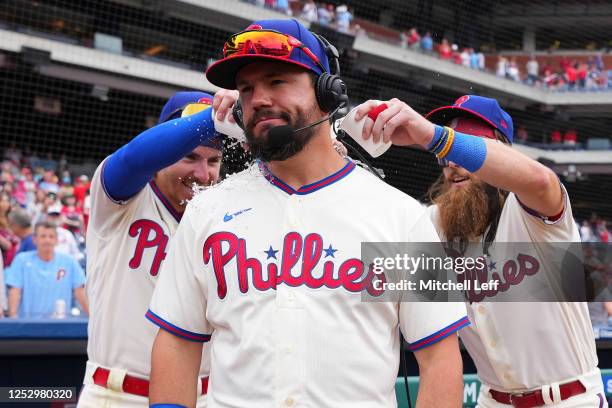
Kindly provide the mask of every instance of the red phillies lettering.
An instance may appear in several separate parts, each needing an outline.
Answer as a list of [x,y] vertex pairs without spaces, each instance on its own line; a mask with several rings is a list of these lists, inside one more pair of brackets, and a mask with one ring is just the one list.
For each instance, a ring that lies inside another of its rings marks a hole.
[[[206,240],[203,247],[203,260],[205,265],[211,263],[217,283],[217,294],[222,300],[227,295],[228,287],[227,280],[234,275],[237,279],[239,291],[246,294],[251,283],[255,289],[262,291],[276,288],[278,284],[283,283],[294,287],[304,285],[313,288],[320,288],[324,286],[331,289],[342,287],[351,292],[358,292],[366,290],[373,296],[379,296],[384,292],[375,290],[373,286],[373,280],[376,275],[371,268],[366,273],[363,262],[356,258],[350,258],[341,263],[335,275],[335,263],[331,260],[327,260],[321,265],[323,250],[323,240],[319,234],[309,234],[304,238],[298,232],[290,232],[285,235],[280,253],[280,266],[272,261],[264,268],[259,258],[249,258],[246,249],[246,241],[229,232],[218,232],[209,236]],[[301,266],[299,275],[292,273],[301,260]],[[226,268],[231,261],[235,261],[236,270]],[[322,268],[322,273],[315,273],[318,268]],[[376,278],[385,280],[383,275]]]
[[[519,253],[516,258],[508,260],[503,264],[501,276],[496,272],[492,272],[490,279],[487,266],[468,270],[462,275],[458,275],[458,281],[461,282],[471,280],[472,284],[470,288],[467,292],[467,299],[471,302],[478,302],[488,297],[492,297],[501,292],[505,292],[513,286],[516,286],[522,283],[526,276],[531,276],[537,274],[540,269],[540,263],[535,257],[525,254]],[[484,283],[488,282],[490,280],[499,282],[497,289],[487,289],[475,290],[475,282]]]
[[168,236],[164,233],[163,229],[160,225],[153,221],[145,219],[140,219],[131,224],[128,232],[131,237],[137,237],[137,242],[134,254],[129,263],[129,267],[133,269],[140,267],[145,249],[152,248],[156,248],[154,257],[151,265],[150,274],[157,277],[161,263],[166,257],[165,251],[168,240]]

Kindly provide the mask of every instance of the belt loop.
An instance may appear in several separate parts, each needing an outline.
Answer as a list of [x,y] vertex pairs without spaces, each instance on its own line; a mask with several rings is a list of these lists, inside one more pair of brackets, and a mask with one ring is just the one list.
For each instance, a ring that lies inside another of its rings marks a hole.
[[112,368],[110,371],[107,382],[107,388],[116,391],[123,392],[123,384],[126,374],[127,376],[127,371],[123,369]]
[[556,382],[550,385],[552,392],[552,397],[553,403],[559,403],[562,401],[560,389],[560,383]]
[[542,385],[541,391],[542,397],[545,405],[551,405],[553,404],[553,400],[551,398],[550,393],[550,389],[551,389],[550,385],[544,385],[543,387]]

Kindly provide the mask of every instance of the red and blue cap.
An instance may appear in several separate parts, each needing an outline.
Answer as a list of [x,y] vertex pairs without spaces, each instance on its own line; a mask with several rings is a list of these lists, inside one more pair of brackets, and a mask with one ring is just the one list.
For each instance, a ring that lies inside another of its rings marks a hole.
[[[238,72],[245,66],[251,63],[261,61],[276,61],[293,64],[314,72],[317,76],[323,74],[321,69],[300,47],[295,47],[288,58],[276,57],[272,55],[250,54],[233,55],[217,61],[207,69],[206,76],[210,83],[225,89],[236,89],[235,79]],[[329,62],[323,46],[316,36],[305,27],[297,19],[271,19],[255,21],[244,30],[270,30],[289,35],[298,40],[316,56],[326,71],[330,73]]]
[[484,121],[504,135],[511,145],[513,141],[513,122],[511,116],[505,111],[501,107],[496,99],[488,98],[476,95],[464,95],[457,99],[453,105],[437,108],[428,113],[425,117],[432,122],[439,125],[447,125],[453,118],[469,116],[475,117]]
[[[170,97],[162,109],[159,116],[158,125],[173,119],[177,119],[181,117],[182,111],[187,105],[194,103],[201,103],[213,106],[213,95],[204,92],[194,91],[182,91],[176,93]],[[215,131],[215,136],[202,144],[202,146],[210,147],[215,149],[222,150],[222,140],[226,136]]]

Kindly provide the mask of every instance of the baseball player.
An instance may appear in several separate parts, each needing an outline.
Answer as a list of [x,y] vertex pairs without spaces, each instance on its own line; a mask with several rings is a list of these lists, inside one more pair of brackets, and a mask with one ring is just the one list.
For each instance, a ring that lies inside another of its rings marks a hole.
[[[486,242],[497,260],[504,260],[504,264],[487,264],[488,272],[506,276],[506,268],[517,257],[512,245],[495,245],[499,243],[535,243],[530,247],[537,248],[537,243],[580,242],[567,192],[553,171],[512,149],[513,127],[512,118],[501,108],[496,100],[474,95],[461,96],[452,106],[435,109],[426,116],[431,123],[396,98],[385,103],[387,107],[374,121],[368,118],[364,127],[364,136],[401,145],[417,144],[436,154],[444,172],[432,189],[434,205],[428,209],[441,238],[458,245],[470,242]],[[461,331],[461,337],[475,363],[482,383],[478,403],[481,408],[500,408],[512,406],[526,408],[542,406],[567,407],[602,407],[607,405],[598,368],[594,337],[586,303],[534,302],[487,302],[471,301],[467,308],[472,326]],[[359,107],[356,119],[362,118],[378,103],[370,101]],[[539,262],[543,273],[551,273],[551,262]]]
[[[218,180],[221,161],[221,135],[215,132],[211,117],[212,95],[200,92],[179,92],[170,98],[162,109],[158,125],[145,131],[104,160],[97,169],[91,185],[92,208],[87,237],[88,266],[86,287],[90,301],[88,361],[79,407],[147,407],[150,369],[150,357],[155,331],[143,316],[146,311],[171,240],[184,211],[186,201],[192,198],[194,186],[209,186]],[[208,378],[208,363],[204,358],[194,374],[194,381],[198,374],[198,407],[203,406]],[[235,92],[220,91],[215,95],[214,104],[218,114],[225,114],[236,99]]]
[[365,241],[440,241],[423,207],[415,200],[384,183],[333,150],[328,118],[346,99],[346,89],[338,73],[336,49],[295,20],[261,20],[226,41],[223,58],[210,67],[206,75],[213,84],[240,91],[241,116],[250,151],[260,159],[247,170],[194,197],[187,209],[169,250],[147,317],[160,326],[152,354],[151,401],[153,407],[193,407],[197,393],[194,379],[202,347],[198,342],[211,342],[211,373],[207,403],[209,407],[368,407],[396,407],[394,386],[399,366],[400,328],[410,343],[420,367],[421,379],[417,405],[425,407],[460,407],[462,395],[462,364],[455,332],[469,323],[463,303],[438,303],[362,302],[363,291],[377,297],[374,273],[360,261],[360,244]]

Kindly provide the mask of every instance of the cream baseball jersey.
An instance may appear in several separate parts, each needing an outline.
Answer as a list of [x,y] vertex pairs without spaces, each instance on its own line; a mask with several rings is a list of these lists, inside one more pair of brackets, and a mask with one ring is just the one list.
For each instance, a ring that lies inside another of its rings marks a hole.
[[[475,363],[479,376],[484,383],[495,389],[505,391],[522,391],[573,378],[596,370],[598,363],[593,332],[586,303],[569,302],[491,302],[486,298],[481,302],[474,302],[468,305],[468,313],[472,325],[461,332],[460,336]],[[513,193],[509,194],[503,207],[494,243],[490,249],[497,262],[488,263],[488,273],[501,272],[510,263],[515,262],[520,254],[511,253],[513,246],[505,245],[501,251],[507,253],[499,254],[497,243],[581,242],[572,214],[571,205],[564,189],[565,204],[564,213],[555,221],[545,220],[521,204]],[[548,274],[559,273],[558,269],[550,269],[551,262],[539,262],[540,273]],[[435,205],[428,209],[435,226],[439,229],[438,210]],[[445,235],[439,230],[440,236]]]
[[[171,239],[176,230],[180,217],[152,181],[135,196],[123,203],[114,201],[106,194],[101,178],[101,172],[104,166],[104,161],[95,172],[91,187],[91,217],[87,234],[88,258],[86,288],[90,304],[90,313],[88,329],[88,357],[90,362],[106,367],[124,369],[130,374],[148,378],[150,373],[150,361],[152,346],[157,330],[143,316],[149,304]],[[201,375],[208,375],[208,362],[203,360]]]
[[394,388],[399,358],[399,327],[415,351],[428,346],[469,324],[464,303],[426,303],[362,302],[362,290],[376,296],[373,274],[360,260],[360,243],[368,241],[440,241],[425,211],[417,201],[380,181],[349,160],[342,169],[324,179],[295,190],[272,175],[263,164],[259,163],[195,197],[188,207],[171,246],[147,317],[162,328],[190,340],[211,341],[211,373],[207,403],[209,407],[261,407],[284,406],[307,407],[396,407]]

